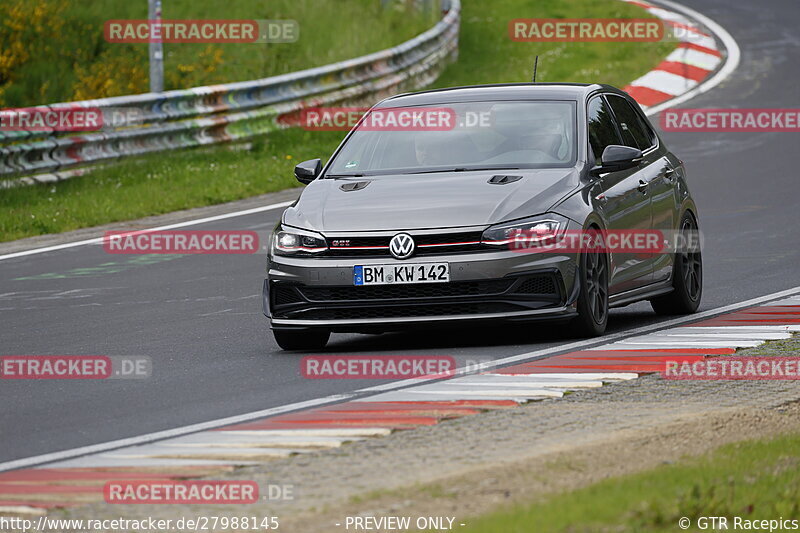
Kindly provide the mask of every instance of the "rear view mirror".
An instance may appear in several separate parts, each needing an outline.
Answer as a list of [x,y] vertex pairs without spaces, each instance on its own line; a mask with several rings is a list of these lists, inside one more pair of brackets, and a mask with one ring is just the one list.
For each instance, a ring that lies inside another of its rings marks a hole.
[[601,157],[601,165],[593,169],[593,175],[624,170],[635,167],[643,159],[643,154],[641,150],[627,146],[615,145],[609,145],[604,150]]
[[313,159],[300,163],[295,167],[294,172],[296,179],[303,184],[308,184],[318,177],[322,169],[321,159]]

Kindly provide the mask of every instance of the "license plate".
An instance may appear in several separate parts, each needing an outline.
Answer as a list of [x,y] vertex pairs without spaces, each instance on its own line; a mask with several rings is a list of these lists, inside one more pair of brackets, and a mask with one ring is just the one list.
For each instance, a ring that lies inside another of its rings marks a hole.
[[372,265],[354,266],[354,285],[416,284],[421,283],[440,283],[449,281],[449,263],[419,263],[417,264],[380,265]]

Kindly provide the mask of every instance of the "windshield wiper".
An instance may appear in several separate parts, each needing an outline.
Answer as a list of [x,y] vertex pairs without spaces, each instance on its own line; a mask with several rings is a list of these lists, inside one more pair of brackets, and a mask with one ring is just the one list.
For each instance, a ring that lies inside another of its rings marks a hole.
[[482,171],[507,170],[519,170],[519,167],[456,167],[454,168],[442,169],[414,172],[414,174],[439,173],[452,172]]
[[334,179],[338,178],[359,177],[363,177],[366,175],[362,173],[353,173],[351,174],[330,174],[324,177],[328,178],[332,178]]

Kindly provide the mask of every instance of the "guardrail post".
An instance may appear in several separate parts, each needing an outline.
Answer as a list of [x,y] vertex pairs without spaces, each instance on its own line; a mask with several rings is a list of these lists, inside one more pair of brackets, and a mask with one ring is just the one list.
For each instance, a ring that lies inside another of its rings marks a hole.
[[[163,92],[164,88],[163,57],[163,44],[159,38],[152,40],[153,31],[151,31],[151,41],[149,44],[149,63],[150,85],[150,92]],[[156,24],[160,23],[162,14],[162,5],[161,0],[148,0],[148,19],[155,22]],[[161,36],[160,28],[156,35]]]

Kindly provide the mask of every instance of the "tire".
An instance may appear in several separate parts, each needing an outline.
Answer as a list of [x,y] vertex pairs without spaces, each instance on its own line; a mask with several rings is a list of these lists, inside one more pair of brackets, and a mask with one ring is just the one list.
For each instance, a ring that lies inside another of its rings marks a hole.
[[330,336],[330,331],[324,330],[312,329],[310,330],[272,330],[273,335],[278,345],[284,350],[289,351],[302,350],[306,351],[323,349],[326,345]]
[[586,252],[581,254],[579,273],[580,293],[577,303],[578,315],[573,321],[573,326],[577,334],[582,337],[594,337],[602,335],[605,331],[607,326],[609,310],[608,303],[608,275],[609,271],[607,254],[603,253]]
[[[676,252],[673,268],[673,291],[668,294],[649,300],[653,309],[658,315],[682,315],[694,313],[699,306],[701,300],[703,284],[702,257],[699,245],[693,246],[684,245],[682,251]],[[688,233],[698,229],[697,223],[691,213],[686,212],[681,220],[681,233],[684,243],[688,243]]]

